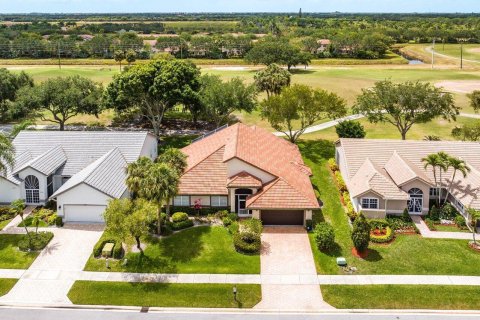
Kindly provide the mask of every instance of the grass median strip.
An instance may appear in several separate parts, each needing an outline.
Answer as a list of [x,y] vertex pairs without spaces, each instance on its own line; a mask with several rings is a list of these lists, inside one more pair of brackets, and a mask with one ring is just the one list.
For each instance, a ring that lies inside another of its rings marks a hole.
[[423,285],[322,285],[321,288],[324,300],[336,308],[343,309],[425,309],[448,310],[474,310],[479,308],[480,304],[480,286],[445,286]]
[[250,308],[257,304],[261,299],[261,286],[254,284],[245,284],[237,285],[237,301],[234,300],[233,291],[233,285],[229,284],[181,284],[147,283],[109,282],[77,281],[73,286],[68,295],[69,299],[75,304],[88,305],[110,305],[133,306],[166,307],[218,308]]
[[13,287],[16,284],[17,280],[18,279],[0,279],[0,296],[2,296],[8,293]]

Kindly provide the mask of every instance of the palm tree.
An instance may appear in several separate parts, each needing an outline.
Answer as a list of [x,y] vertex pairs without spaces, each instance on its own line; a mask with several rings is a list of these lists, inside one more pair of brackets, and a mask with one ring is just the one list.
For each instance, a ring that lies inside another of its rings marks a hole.
[[179,178],[176,172],[165,163],[157,163],[150,166],[150,167],[145,177],[141,181],[139,191],[139,196],[148,200],[156,202],[158,207],[158,214],[157,233],[161,235],[161,225],[162,219],[161,215],[163,206],[170,197],[177,192]]
[[13,168],[15,162],[14,151],[14,147],[8,137],[3,134],[0,134],[0,173],[6,174],[7,168]]
[[477,224],[480,219],[480,210],[477,210],[473,208],[469,208],[468,211],[469,214],[471,219],[472,231],[473,239],[473,243],[476,244],[476,238]]
[[448,194],[450,194],[456,175],[457,172],[463,173],[462,174],[465,179],[467,175],[471,170],[464,160],[454,157],[449,157],[448,162],[448,167],[452,168],[453,170],[452,176],[448,187],[446,197],[445,195],[444,203],[446,203],[448,196]]
[[[439,171],[439,193],[438,195],[439,199],[439,203],[441,203],[442,196],[443,184],[442,174],[443,172],[447,172],[450,166],[450,160],[451,156],[446,153],[442,151],[441,151],[437,153],[440,160]],[[448,198],[448,194],[447,192],[447,196]]]
[[166,190],[167,197],[166,202],[166,210],[167,218],[170,214],[170,203],[172,198],[178,194],[178,188],[179,180],[182,175],[187,167],[187,157],[183,152],[178,149],[174,148],[169,148],[161,155],[157,158],[157,162],[166,164],[176,172],[177,178],[177,182],[169,186],[168,190]]
[[[434,179],[435,187],[438,190],[437,172],[437,168],[441,167],[443,165],[442,161],[438,155],[439,154],[430,154],[426,157],[421,159],[424,164],[424,169],[427,169],[429,166],[432,167]],[[439,202],[437,198],[437,204],[439,207]]]
[[147,157],[141,157],[135,162],[129,164],[127,168],[127,175],[126,184],[134,199],[138,196],[141,188],[142,181],[146,176],[149,169],[153,164],[152,160]]

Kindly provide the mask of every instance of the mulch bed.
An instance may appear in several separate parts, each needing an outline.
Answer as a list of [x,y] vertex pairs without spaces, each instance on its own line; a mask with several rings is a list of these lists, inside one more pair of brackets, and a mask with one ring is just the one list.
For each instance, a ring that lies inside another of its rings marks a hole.
[[480,252],[480,245],[479,243],[475,243],[472,241],[470,242],[469,243],[469,247],[473,250],[478,251],[476,252]]
[[351,251],[354,256],[359,258],[364,259],[368,256],[369,251],[368,249],[363,252],[359,252],[354,246]]

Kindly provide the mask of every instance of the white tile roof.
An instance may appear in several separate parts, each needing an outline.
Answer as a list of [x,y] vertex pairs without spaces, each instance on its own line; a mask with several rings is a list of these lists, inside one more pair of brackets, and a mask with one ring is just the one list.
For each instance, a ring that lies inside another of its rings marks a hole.
[[47,176],[53,173],[67,161],[67,158],[63,149],[61,146],[57,146],[50,149],[44,153],[24,164],[13,172],[15,174],[29,167]]
[[119,198],[126,190],[126,186],[125,181],[127,177],[126,170],[127,162],[118,148],[115,148],[110,151],[73,176],[54,193],[51,197],[55,197],[82,183],[86,184],[114,198]]

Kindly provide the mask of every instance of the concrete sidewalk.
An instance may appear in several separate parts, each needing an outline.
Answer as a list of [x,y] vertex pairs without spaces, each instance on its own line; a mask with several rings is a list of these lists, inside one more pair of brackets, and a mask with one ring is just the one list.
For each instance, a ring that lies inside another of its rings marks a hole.
[[[447,239],[469,240],[473,240],[472,233],[462,232],[449,232],[431,231],[421,217],[416,215],[411,215],[412,219],[419,231],[422,236],[426,238]],[[476,234],[477,239],[480,239],[480,234]]]

